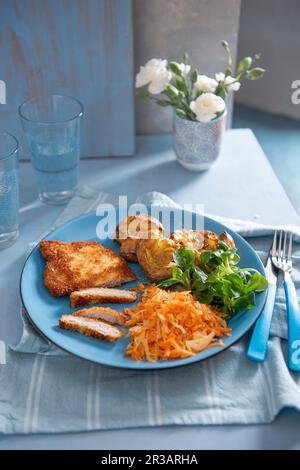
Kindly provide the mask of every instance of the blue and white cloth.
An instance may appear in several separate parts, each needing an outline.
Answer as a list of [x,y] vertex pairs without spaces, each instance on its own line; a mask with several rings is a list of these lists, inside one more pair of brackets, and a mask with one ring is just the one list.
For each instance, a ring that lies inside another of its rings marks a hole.
[[[287,330],[284,293],[281,286],[278,291],[267,361],[261,364],[247,360],[246,353],[249,335],[226,351],[206,361],[181,368],[157,371],[129,371],[92,364],[68,355],[52,345],[35,331],[22,311],[24,326],[23,335],[19,345],[7,349],[6,364],[0,364],[0,434],[62,432],[168,425],[223,424],[238,423],[242,424],[271,422],[283,407],[293,407],[300,410],[300,374],[292,373],[286,366],[287,340]],[[264,261],[274,228],[260,225],[256,223],[221,218],[214,216],[218,220],[246,237]],[[95,209],[100,202],[113,202],[109,195],[87,188],[79,193],[69,204],[56,221],[55,226],[81,214]],[[300,227],[288,227],[294,234],[295,243],[293,276],[298,293],[300,288]],[[176,205],[171,199],[159,193],[150,193],[139,198],[138,202],[172,206]]]

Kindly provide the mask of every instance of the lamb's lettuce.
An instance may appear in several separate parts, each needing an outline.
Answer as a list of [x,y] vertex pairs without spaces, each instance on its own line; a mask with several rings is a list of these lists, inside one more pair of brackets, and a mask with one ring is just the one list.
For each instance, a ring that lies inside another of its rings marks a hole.
[[185,289],[190,290],[196,299],[202,303],[213,305],[221,311],[229,318],[234,315],[237,311],[251,309],[255,304],[255,293],[264,291],[268,286],[268,282],[262,274],[253,268],[240,268],[238,264],[240,260],[236,248],[229,248],[224,242],[220,242],[216,251],[207,250],[202,252],[198,261],[194,252],[187,248],[183,247],[174,252],[173,259],[177,266],[173,270],[172,277],[163,280],[158,283],[159,288],[167,288],[176,285],[182,285]]

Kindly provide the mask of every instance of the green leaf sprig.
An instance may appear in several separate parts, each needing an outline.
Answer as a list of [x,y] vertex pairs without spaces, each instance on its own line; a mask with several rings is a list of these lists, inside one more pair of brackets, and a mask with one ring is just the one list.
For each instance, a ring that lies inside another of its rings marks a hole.
[[173,259],[177,266],[173,270],[171,278],[160,281],[157,285],[161,288],[168,288],[175,285],[180,285],[191,292],[198,301],[205,304],[211,304],[224,313],[227,319],[231,317],[239,311],[251,309],[255,304],[255,293],[264,291],[268,286],[268,282],[264,276],[256,270],[251,268],[240,268],[238,264],[240,260],[236,248],[230,248],[223,242],[219,242],[217,251],[205,250],[200,254],[200,258],[197,265],[195,253],[190,249],[183,247],[174,252]]

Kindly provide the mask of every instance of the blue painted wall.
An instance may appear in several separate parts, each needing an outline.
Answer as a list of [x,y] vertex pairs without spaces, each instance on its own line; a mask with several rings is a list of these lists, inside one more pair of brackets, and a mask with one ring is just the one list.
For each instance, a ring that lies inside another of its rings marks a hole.
[[24,142],[17,112],[18,105],[27,98],[42,93],[61,93],[75,96],[83,103],[85,110],[83,156],[100,156],[131,155],[134,151],[133,67],[132,26],[132,13],[131,0],[0,0],[0,79],[6,82],[6,105],[0,106],[0,126],[16,135],[22,142],[22,155],[28,155]]

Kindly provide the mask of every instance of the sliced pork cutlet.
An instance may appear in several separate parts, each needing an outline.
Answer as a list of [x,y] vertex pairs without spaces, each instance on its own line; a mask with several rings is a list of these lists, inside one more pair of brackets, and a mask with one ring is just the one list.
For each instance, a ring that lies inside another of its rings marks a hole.
[[46,265],[44,273],[44,284],[53,296],[61,296],[70,294],[75,291],[91,287],[112,287],[136,280],[137,279],[135,275],[128,266],[126,261],[111,250],[97,242],[92,241],[88,242],[66,242],[51,240],[42,240],[40,243],[40,250],[41,254],[46,261]]
[[78,316],[63,314],[59,321],[59,326],[63,329],[71,330],[76,331],[84,335],[89,336],[100,339],[111,341],[116,341],[122,336],[122,332],[114,326],[106,323],[99,320],[95,320],[90,318],[85,318]]
[[91,308],[82,309],[77,311],[73,313],[73,316],[84,318],[88,318],[96,320],[103,320],[109,323],[123,325],[128,318],[124,314],[113,309],[108,307],[89,307]]
[[73,292],[70,295],[70,304],[72,308],[76,308],[82,306],[91,304],[104,303],[123,303],[134,302],[138,297],[138,293],[134,291],[120,289],[97,287],[83,289],[82,290]]

